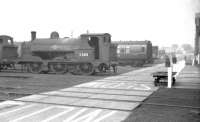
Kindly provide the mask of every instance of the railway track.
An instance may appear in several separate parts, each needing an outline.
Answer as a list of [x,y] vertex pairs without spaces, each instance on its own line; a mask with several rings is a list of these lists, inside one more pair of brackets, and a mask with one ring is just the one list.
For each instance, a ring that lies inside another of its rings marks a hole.
[[[76,76],[68,74],[62,74],[64,75],[58,74],[34,74],[22,72],[19,71],[21,70],[4,70],[6,71],[1,71],[0,76],[0,99],[4,100],[1,98],[3,97],[9,99],[13,99],[29,95],[36,94],[43,92],[51,91],[53,90],[57,90],[61,88],[65,88],[82,83],[100,79],[111,76],[116,76],[116,74],[98,74],[94,76],[82,76],[76,75]],[[127,67],[129,68],[120,67],[119,70],[119,74],[125,73],[132,70],[136,70],[140,68]]]
[[[121,121],[125,118],[130,114],[132,110],[143,104],[156,104],[152,103],[147,103],[143,102],[157,89],[153,84],[153,80],[150,74],[158,68],[160,69],[161,66],[154,67],[150,67],[129,72],[115,76],[98,77],[73,76],[51,75],[46,76],[42,75],[40,80],[36,78],[31,74],[32,77],[23,79],[23,77],[18,81],[25,84],[17,87],[12,80],[10,84],[3,84],[3,82],[0,82],[0,93],[9,96],[2,99],[0,97],[0,100],[6,100],[0,103],[0,108],[2,108],[0,112],[0,118],[6,119],[14,121],[29,121],[33,120],[38,121],[63,121],[65,120],[70,121],[75,120],[80,122],[84,120],[89,117],[88,121],[99,120],[108,121]],[[57,77],[64,78],[69,78],[64,81],[59,81]],[[74,80],[77,81],[75,85],[69,84],[69,81],[74,82]],[[68,87],[62,85],[67,84],[68,83]],[[15,78],[11,78],[10,80],[17,79]],[[48,77],[50,81],[47,82]],[[55,79],[57,83],[55,85]],[[37,79],[38,81],[34,81]],[[24,79],[26,83],[23,81]]]

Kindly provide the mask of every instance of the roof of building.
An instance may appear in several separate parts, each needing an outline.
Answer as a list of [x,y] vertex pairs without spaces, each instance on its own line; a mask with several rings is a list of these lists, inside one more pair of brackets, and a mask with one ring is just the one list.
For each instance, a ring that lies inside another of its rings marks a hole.
[[107,35],[112,36],[108,33],[85,33],[87,34],[82,34],[79,36],[98,36]]

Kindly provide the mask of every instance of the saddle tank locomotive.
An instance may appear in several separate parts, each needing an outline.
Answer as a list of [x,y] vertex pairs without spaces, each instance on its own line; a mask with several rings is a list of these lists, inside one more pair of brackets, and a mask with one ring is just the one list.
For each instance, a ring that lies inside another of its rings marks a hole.
[[22,66],[22,70],[25,70],[32,73],[51,72],[59,74],[69,72],[73,74],[84,75],[90,75],[96,72],[105,72],[111,69],[116,70],[117,65],[116,58],[117,60],[116,53],[116,46],[111,43],[111,35],[107,33],[82,34],[77,38],[60,38],[58,32],[52,32],[49,38],[36,38],[36,32],[32,30],[31,35],[31,41],[22,43],[19,47],[20,53],[20,57],[14,60],[15,64],[19,64]]

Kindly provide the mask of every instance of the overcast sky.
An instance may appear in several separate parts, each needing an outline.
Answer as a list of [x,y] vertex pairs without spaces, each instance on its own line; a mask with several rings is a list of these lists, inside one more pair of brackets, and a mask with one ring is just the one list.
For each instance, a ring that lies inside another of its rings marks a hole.
[[77,37],[82,33],[86,33],[87,30],[92,33],[102,33],[106,32],[112,34],[112,40],[151,40],[153,44],[162,46],[169,45],[176,43],[180,44],[185,43],[193,44],[194,42],[195,29],[194,20],[194,13],[198,11],[200,0],[0,0],[1,5],[0,10],[1,19],[0,22],[0,35],[12,35],[16,41],[26,41],[30,40],[30,31],[33,30],[37,31],[37,37],[43,37],[41,38],[49,37],[52,31],[58,31],[61,37],[70,36],[73,32],[73,37]]

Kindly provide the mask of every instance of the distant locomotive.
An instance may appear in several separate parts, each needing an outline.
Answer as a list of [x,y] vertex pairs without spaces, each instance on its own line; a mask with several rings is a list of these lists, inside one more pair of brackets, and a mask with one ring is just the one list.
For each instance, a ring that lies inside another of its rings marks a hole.
[[127,65],[138,66],[142,66],[146,63],[151,63],[153,61],[152,54],[152,45],[151,41],[117,41],[113,43],[116,45],[117,45],[117,56],[119,65]]
[[5,35],[1,35],[3,36],[0,36],[0,69],[14,68],[15,60],[16,60],[18,56],[17,51],[18,47],[15,45],[14,46],[13,38],[9,36]]
[[[22,66],[22,70],[25,70],[32,73],[50,72],[57,73],[61,73],[70,72],[73,74],[86,75],[90,75],[96,72],[105,72],[113,68],[115,72],[117,66],[116,59],[116,46],[111,43],[111,35],[107,33],[97,34],[83,34],[78,38],[60,38],[58,32],[52,32],[50,38],[36,38],[36,32],[32,32],[31,41],[22,43],[19,47],[18,50],[20,53],[19,58],[17,58],[17,48],[11,40],[11,44],[4,44],[4,47],[8,46],[10,51],[3,49],[5,51],[0,51],[1,55],[5,55],[4,57],[0,57],[1,59],[0,64],[1,62],[1,67],[5,67],[4,65],[11,63],[14,64],[19,64]],[[0,36],[1,39],[7,40],[4,36]]]

